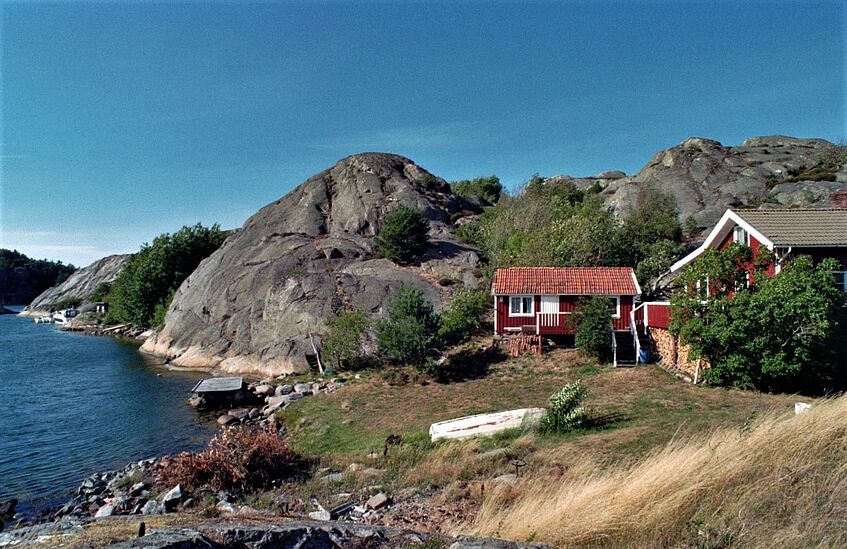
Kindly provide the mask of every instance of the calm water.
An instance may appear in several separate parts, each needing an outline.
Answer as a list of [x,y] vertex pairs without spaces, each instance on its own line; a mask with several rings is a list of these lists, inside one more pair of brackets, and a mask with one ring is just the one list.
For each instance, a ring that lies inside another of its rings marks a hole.
[[215,430],[212,418],[199,416],[186,402],[190,390],[202,374],[168,371],[138,352],[136,345],[107,338],[60,332],[55,325],[36,325],[32,319],[0,314],[0,500],[14,496],[21,501],[18,510],[23,512],[55,503],[77,487],[85,477],[94,472],[122,467],[129,462],[181,450],[201,447]]

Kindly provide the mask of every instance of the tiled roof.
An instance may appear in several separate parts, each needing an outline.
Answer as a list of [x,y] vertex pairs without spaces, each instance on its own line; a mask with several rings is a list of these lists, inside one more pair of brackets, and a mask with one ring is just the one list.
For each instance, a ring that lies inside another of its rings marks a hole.
[[768,238],[777,246],[847,246],[847,209],[775,209],[773,210],[732,210],[736,214]]
[[493,293],[497,295],[538,294],[603,295],[636,295],[641,292],[637,285],[633,269],[628,267],[513,267],[496,269],[492,286]]

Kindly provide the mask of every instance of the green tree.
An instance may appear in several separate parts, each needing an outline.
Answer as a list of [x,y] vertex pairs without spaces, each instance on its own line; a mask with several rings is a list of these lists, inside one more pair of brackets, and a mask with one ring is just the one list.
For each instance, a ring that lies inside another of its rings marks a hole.
[[409,285],[402,285],[390,299],[386,318],[379,321],[376,326],[376,340],[379,351],[395,363],[405,363],[420,367],[424,365],[428,357],[441,348],[441,342],[438,336],[440,321],[430,302],[426,300],[421,291]]
[[722,252],[715,252],[695,263],[683,273],[681,282],[689,287],[706,273],[713,273],[708,283],[715,296],[703,301],[694,289],[682,292],[672,300],[673,323],[670,328],[692,347],[692,356],[706,358],[711,366],[704,374],[707,383],[768,391],[806,392],[817,393],[844,389],[845,377],[843,359],[847,337],[844,292],[835,285],[831,272],[839,267],[835,260],[826,260],[815,266],[809,257],[801,256],[785,266],[777,276],[764,276],[766,261],[756,262],[751,285],[746,284],[747,277],[738,266],[750,257],[736,249]]
[[427,248],[429,243],[429,225],[427,220],[420,210],[401,204],[385,216],[382,228],[375,240],[378,249],[383,256],[396,263],[403,264],[410,262]]
[[460,290],[454,295],[449,308],[442,313],[439,334],[446,342],[457,343],[464,340],[475,331],[481,328],[483,321],[483,317],[490,304],[490,294],[482,290]]
[[601,362],[607,362],[612,356],[611,344],[612,332],[610,299],[602,296],[593,296],[583,302],[579,308],[575,333],[575,346]]
[[199,225],[187,226],[172,234],[164,234],[155,238],[152,244],[144,244],[139,252],[132,257],[113,284],[111,295],[112,300],[106,321],[112,323],[130,323],[146,326],[151,326],[155,316],[159,316],[156,320],[163,320],[164,312],[156,313],[157,307],[166,309],[173,294],[182,282],[194,271],[201,261],[217,249],[224,241],[225,235],[216,224],[209,228]]
[[98,285],[89,297],[88,299],[93,302],[100,302],[105,301],[107,297],[110,293],[112,288],[112,284],[108,282],[103,282]]
[[494,175],[487,177],[481,177],[469,180],[465,180],[454,182],[450,184],[452,190],[454,194],[461,196],[470,200],[480,200],[490,204],[496,204],[500,197],[503,191],[503,187],[498,177]]
[[322,349],[325,356],[336,369],[354,367],[358,366],[362,356],[362,338],[370,326],[370,321],[366,314],[357,308],[347,308],[326,320],[327,332],[322,342]]

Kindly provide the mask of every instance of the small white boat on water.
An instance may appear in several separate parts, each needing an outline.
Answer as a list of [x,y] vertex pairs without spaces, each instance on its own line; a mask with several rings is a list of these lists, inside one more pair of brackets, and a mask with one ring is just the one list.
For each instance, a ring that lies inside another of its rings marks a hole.
[[36,317],[34,321],[37,324],[47,324],[52,323],[54,322],[52,316],[47,315],[45,316]]
[[65,324],[79,314],[79,310],[72,308],[64,309],[64,310],[53,313],[52,318],[53,322],[61,325]]

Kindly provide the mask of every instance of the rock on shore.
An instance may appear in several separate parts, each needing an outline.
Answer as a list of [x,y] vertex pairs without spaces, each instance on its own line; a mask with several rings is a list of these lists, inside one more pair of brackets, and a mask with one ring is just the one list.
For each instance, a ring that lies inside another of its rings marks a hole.
[[[391,294],[404,283],[417,287],[440,308],[455,287],[477,285],[478,252],[455,241],[450,232],[453,221],[474,206],[452,193],[444,180],[436,178],[407,158],[391,154],[367,153],[344,158],[331,168],[313,176],[279,200],[261,209],[186,279],[177,292],[167,315],[164,328],[144,345],[143,350],[167,357],[176,365],[188,367],[216,367],[225,372],[272,376],[308,369],[305,355],[312,353],[310,332],[319,344],[324,320],[343,305],[354,305],[369,314],[381,314]],[[420,209],[429,221],[432,247],[414,266],[402,267],[377,256],[374,240],[385,214],[401,203]]]

